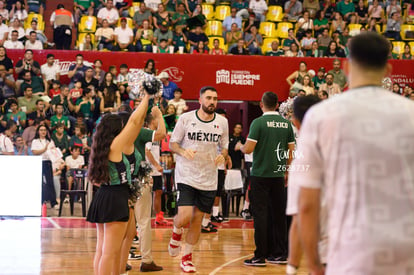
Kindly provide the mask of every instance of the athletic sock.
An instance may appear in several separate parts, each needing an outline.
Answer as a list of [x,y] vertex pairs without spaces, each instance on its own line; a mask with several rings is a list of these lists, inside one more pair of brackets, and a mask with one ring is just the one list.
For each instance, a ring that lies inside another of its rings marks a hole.
[[193,249],[193,245],[191,245],[187,243],[186,244],[184,250],[184,254],[183,254],[184,256],[192,253]]
[[182,228],[177,228],[174,224],[173,228],[173,232],[180,235],[182,234]]
[[248,210],[249,208],[249,206],[250,202],[246,201],[244,203],[243,210]]
[[213,210],[212,213],[213,211],[212,215],[216,217],[217,216],[219,215],[219,206],[213,206]]
[[204,218],[203,217],[202,224],[203,227],[209,226],[208,225],[210,221],[210,219]]

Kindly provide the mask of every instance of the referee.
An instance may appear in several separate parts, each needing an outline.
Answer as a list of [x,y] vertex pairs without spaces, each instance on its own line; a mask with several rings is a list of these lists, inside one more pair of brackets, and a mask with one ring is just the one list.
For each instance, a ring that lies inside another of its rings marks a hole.
[[287,228],[285,212],[286,206],[285,174],[292,159],[292,155],[294,148],[294,135],[291,123],[282,117],[275,111],[278,106],[278,98],[276,94],[272,92],[265,92],[260,103],[263,115],[252,122],[246,143],[242,145],[239,143],[237,147],[245,154],[253,153],[253,159],[251,175],[251,185],[250,200],[254,221],[256,250],[253,258],[244,261],[245,265],[254,266],[265,266],[266,262],[274,264],[286,264],[287,260]]

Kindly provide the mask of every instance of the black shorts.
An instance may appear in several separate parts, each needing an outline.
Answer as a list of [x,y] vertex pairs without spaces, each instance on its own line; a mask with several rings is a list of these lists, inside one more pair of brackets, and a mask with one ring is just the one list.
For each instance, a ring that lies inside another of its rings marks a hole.
[[205,213],[210,213],[213,206],[215,197],[216,195],[216,191],[210,191],[200,190],[192,187],[186,184],[178,183],[177,186],[178,189],[177,194],[177,206],[195,206],[201,211]]
[[223,190],[225,182],[225,170],[218,170],[218,181],[217,188],[216,197],[221,197]]
[[162,190],[163,183],[162,178],[162,176],[152,176],[153,180],[153,191],[160,190]]

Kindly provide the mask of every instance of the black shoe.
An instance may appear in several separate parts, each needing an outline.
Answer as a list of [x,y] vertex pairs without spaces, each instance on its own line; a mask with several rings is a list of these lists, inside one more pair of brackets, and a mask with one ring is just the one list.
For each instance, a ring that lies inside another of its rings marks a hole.
[[209,222],[208,226],[212,228],[217,228],[217,225],[215,225],[210,222]]
[[266,259],[266,260],[268,263],[275,264],[280,264],[284,265],[287,264],[287,257],[283,256],[275,257],[271,256]]
[[132,269],[132,266],[128,264],[126,264],[126,268],[125,271],[128,271]]
[[136,255],[135,253],[131,253],[131,251],[128,258],[128,260],[141,260],[142,258],[142,256],[140,255]]
[[138,249],[136,247],[132,246],[131,245],[130,252],[134,252]]
[[218,216],[211,216],[211,221],[214,222],[220,223],[223,222],[223,217],[220,215],[216,215]]
[[211,226],[210,225],[210,224],[206,226],[202,226],[201,229],[201,233],[214,233],[218,231],[217,229]]
[[248,209],[243,210],[240,214],[243,218],[243,219],[247,221],[251,221],[253,219]]
[[136,235],[133,240],[133,244],[139,244],[139,239],[137,235]]
[[253,257],[253,258],[245,260],[244,263],[246,265],[250,266],[265,267],[266,265],[265,259],[263,258],[259,258]]
[[160,271],[164,269],[160,266],[157,266],[154,262],[154,261],[148,264],[146,263],[141,263],[140,270],[142,272],[149,272]]

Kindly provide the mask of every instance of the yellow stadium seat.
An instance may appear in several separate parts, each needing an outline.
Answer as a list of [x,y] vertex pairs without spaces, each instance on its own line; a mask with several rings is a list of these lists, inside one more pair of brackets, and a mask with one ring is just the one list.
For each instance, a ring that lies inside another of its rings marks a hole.
[[405,51],[404,50],[405,43],[401,41],[392,41],[393,47],[393,51],[391,51],[395,54],[401,54]]
[[45,22],[44,24],[43,16],[40,14],[33,13],[29,13],[28,16],[24,22],[24,29],[27,29],[31,27],[31,22],[33,19],[37,19],[38,24],[37,28],[40,30],[44,31],[45,27]]
[[228,49],[228,47],[225,43],[225,41],[223,37],[209,37],[209,46],[207,46],[211,49],[214,48],[214,40],[217,39],[219,40],[219,47],[225,51],[226,53]]
[[412,55],[414,55],[414,42],[409,42],[410,50]]
[[276,38],[265,38],[263,41],[263,45],[261,47],[263,55],[264,54],[267,54],[265,53],[272,50],[272,49],[271,45],[273,41],[279,40]]
[[80,20],[80,22],[78,26],[79,32],[91,33],[95,33],[97,24],[97,20],[95,16],[82,16]]
[[350,24],[348,25],[349,31],[349,35],[352,36],[358,35],[360,32],[360,30],[362,26],[361,24]]
[[222,22],[220,21],[208,21],[206,25],[205,34],[208,36],[222,36]]
[[142,2],[132,2],[132,6],[134,7],[138,7],[139,9],[139,7],[141,3]]
[[203,3],[202,6],[202,12],[204,16],[205,16],[207,20],[211,20],[213,19],[215,14],[214,13],[214,6],[210,4]]
[[95,35],[92,33],[79,33],[78,38],[76,42],[76,45],[79,49],[79,45],[84,42],[85,42],[85,39],[86,35],[90,34],[91,36],[91,41],[94,46],[95,44]]
[[401,26],[401,30],[400,35],[401,33],[401,38],[404,40],[409,40],[414,41],[414,38],[407,38],[406,36],[406,32],[409,31],[414,32],[414,25],[409,25],[405,24]]
[[[128,9],[128,13],[131,18],[134,18],[132,17],[136,14],[134,13],[139,10],[139,6],[134,5],[132,6]],[[134,1],[133,3],[135,3]]]
[[[127,26],[131,28],[132,29],[134,28],[133,23],[133,22],[132,18],[126,17],[127,22]],[[120,18],[117,23],[117,27],[120,27],[121,25],[121,18]]]
[[230,6],[218,5],[220,6],[216,6],[215,15],[215,19],[218,20],[223,21],[226,17],[230,15]]
[[259,33],[263,35],[265,37],[277,37],[277,33],[276,31],[275,24],[271,22],[261,22],[260,24]]
[[283,8],[280,6],[269,6],[268,9],[268,11],[266,15],[266,21],[279,22],[283,21],[284,14],[283,12]]
[[278,23],[276,33],[277,31],[277,36],[281,38],[288,38],[288,30],[291,28],[293,28],[293,24],[289,22],[280,22],[282,23]]

